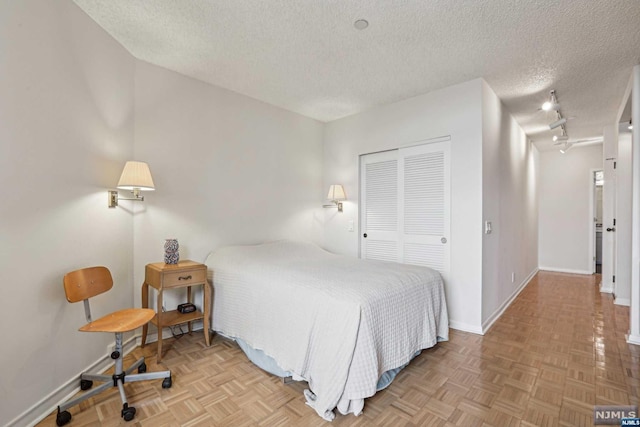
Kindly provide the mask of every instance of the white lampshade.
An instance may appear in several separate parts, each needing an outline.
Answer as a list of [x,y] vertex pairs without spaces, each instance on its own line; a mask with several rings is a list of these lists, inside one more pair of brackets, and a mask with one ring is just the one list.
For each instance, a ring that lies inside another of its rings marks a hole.
[[346,197],[344,189],[342,185],[338,184],[333,184],[335,185],[330,185],[330,186],[327,198],[330,200],[335,201],[342,200],[346,200]]
[[117,188],[121,189],[130,190],[138,189],[144,191],[153,191],[155,188],[149,168],[146,162],[131,161],[127,161],[123,170],[122,174],[118,183]]

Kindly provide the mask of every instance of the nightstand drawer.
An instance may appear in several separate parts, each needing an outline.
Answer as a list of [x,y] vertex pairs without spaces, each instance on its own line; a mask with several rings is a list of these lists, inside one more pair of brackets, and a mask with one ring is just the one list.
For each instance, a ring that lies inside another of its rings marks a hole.
[[207,273],[206,269],[202,269],[186,270],[187,271],[168,272],[164,274],[163,283],[163,287],[167,288],[179,286],[186,286],[194,284],[201,284],[205,282]]

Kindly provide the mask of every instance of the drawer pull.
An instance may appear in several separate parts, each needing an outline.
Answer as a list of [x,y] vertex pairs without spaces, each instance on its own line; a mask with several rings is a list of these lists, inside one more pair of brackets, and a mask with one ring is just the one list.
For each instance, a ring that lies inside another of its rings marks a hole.
[[192,279],[192,276],[190,275],[186,276],[183,276],[179,277],[179,281],[184,280],[188,280]]

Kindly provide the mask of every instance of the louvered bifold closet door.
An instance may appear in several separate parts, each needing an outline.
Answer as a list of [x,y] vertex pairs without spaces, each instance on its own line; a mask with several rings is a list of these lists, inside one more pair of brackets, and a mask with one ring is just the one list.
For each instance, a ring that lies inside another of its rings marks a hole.
[[361,157],[361,258],[399,262],[399,218],[398,195],[398,150],[369,154]]
[[362,258],[395,261],[408,264],[427,266],[438,271],[447,279],[450,262],[450,138],[444,137],[427,143],[385,152],[361,155],[361,224],[360,249]]
[[443,141],[406,148],[399,151],[401,166],[401,185],[399,189],[400,203],[403,209],[400,225],[401,234],[400,258],[402,263],[427,266],[439,271],[443,276],[447,275],[449,268],[449,224],[450,220],[449,141]]

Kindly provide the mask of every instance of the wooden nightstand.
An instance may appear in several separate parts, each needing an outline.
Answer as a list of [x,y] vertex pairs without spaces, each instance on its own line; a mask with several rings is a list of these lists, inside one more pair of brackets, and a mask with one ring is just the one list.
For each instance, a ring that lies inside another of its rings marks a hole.
[[[209,325],[210,321],[210,304],[211,290],[207,280],[207,269],[206,265],[188,260],[183,260],[175,264],[155,263],[147,264],[145,270],[145,280],[142,286],[142,308],[149,308],[149,285],[157,290],[157,303],[156,314],[151,321],[158,328],[158,340],[157,361],[160,362],[162,357],[162,328],[179,324],[188,323],[189,334],[193,331],[191,322],[202,319],[203,323],[205,341],[206,345],[210,345]],[[164,290],[187,287],[187,296],[188,302],[192,302],[192,291],[191,286],[203,286],[203,310],[184,314],[174,310],[162,312]],[[142,347],[145,346],[148,328],[148,324],[144,324],[142,335]]]

